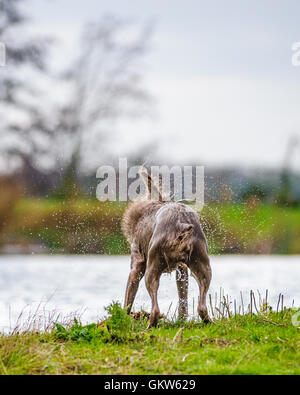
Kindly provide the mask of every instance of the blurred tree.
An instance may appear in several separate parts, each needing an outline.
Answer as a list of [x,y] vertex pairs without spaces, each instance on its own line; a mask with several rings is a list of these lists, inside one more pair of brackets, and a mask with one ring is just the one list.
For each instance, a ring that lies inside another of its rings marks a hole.
[[247,201],[250,197],[250,199],[254,197],[259,200],[262,201],[266,199],[270,193],[270,192],[267,187],[267,186],[256,183],[253,181],[249,183],[247,183],[242,193],[242,197],[243,201]]
[[[17,157],[23,166],[26,161],[32,163],[39,155],[43,155],[47,150],[47,141],[52,137],[53,131],[51,124],[45,115],[45,112],[40,104],[41,100],[40,93],[33,82],[46,73],[46,57],[50,41],[44,38],[32,37],[27,30],[27,18],[22,10],[23,0],[1,0],[0,5],[0,41],[6,46],[6,66],[0,68],[0,84],[1,138],[2,142],[0,152],[8,159],[6,164],[11,163],[15,164]],[[40,139],[42,134],[45,139]]]
[[[48,68],[50,39],[32,37],[27,29],[27,20],[22,7],[26,0],[3,0],[0,4],[0,41],[6,45],[7,53],[7,66],[0,69],[1,152],[2,159],[6,154],[7,162],[13,168],[20,163],[32,185],[30,191],[42,190],[43,195],[49,186],[56,184],[60,173],[65,174],[58,193],[63,197],[80,189],[76,186],[70,187],[78,178],[78,171],[85,159],[95,155],[100,156],[115,144],[111,136],[118,120],[130,117],[136,118],[149,112],[151,98],[142,85],[141,71],[143,67],[140,61],[147,49],[147,44],[151,31],[150,25],[141,30],[132,24],[111,16],[103,17],[98,23],[88,24],[84,30],[81,41],[76,52],[77,57],[59,79],[54,79]],[[47,175],[44,169],[54,169],[54,177]],[[63,90],[59,92],[55,90],[58,86]],[[108,146],[103,144],[108,140]]]
[[84,195],[83,190],[79,185],[79,183],[73,168],[72,166],[74,163],[71,159],[71,165],[68,166],[64,174],[62,181],[58,187],[52,192],[51,197],[55,199],[64,200],[74,199],[82,197]]
[[113,16],[106,16],[97,23],[88,24],[83,32],[77,58],[63,75],[63,79],[67,84],[71,95],[60,111],[56,128],[60,141],[58,145],[64,147],[64,152],[62,158],[62,166],[65,170],[65,177],[69,178],[69,181],[64,180],[62,185],[67,185],[69,192],[78,188],[70,188],[70,182],[77,179],[79,169],[90,156],[105,158],[108,148],[104,145],[108,140],[109,148],[113,147],[116,138],[111,136],[115,129],[116,122],[125,118],[136,118],[146,114],[150,114],[149,110],[152,99],[142,85],[141,71],[142,67],[140,61],[145,53],[152,27],[148,26],[141,30],[133,32],[134,26]]
[[0,245],[5,234],[6,229],[10,221],[13,217],[13,212],[15,204],[20,194],[20,187],[13,178],[6,176],[7,177],[1,176],[0,179]]

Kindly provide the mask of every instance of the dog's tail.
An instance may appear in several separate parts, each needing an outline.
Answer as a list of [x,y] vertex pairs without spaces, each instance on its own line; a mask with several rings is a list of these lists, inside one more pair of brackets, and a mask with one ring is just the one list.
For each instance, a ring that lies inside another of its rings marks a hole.
[[163,201],[162,189],[159,180],[158,182],[148,173],[147,169],[143,166],[141,166],[139,170],[139,174],[141,178],[142,178],[146,186],[147,190],[147,197],[149,200],[152,199],[157,200],[161,202]]

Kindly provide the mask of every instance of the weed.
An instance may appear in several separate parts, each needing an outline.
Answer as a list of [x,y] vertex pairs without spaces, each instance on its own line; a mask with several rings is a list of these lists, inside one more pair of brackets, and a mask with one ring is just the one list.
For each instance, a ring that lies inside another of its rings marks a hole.
[[69,329],[60,324],[56,324],[54,335],[55,339],[63,341],[69,341],[86,342],[90,342],[102,339],[104,334],[104,329],[98,325],[94,323],[84,326],[75,319],[74,318],[74,323]]

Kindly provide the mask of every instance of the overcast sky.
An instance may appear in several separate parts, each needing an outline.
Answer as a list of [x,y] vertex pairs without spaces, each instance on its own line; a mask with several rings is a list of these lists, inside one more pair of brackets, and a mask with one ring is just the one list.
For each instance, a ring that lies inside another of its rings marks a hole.
[[[66,0],[30,0],[31,8],[37,29],[43,33],[51,32],[64,40],[66,46],[74,46],[75,40],[83,24],[96,19],[107,12],[146,23],[150,20],[155,20],[155,29],[152,40],[152,48],[145,60],[146,66],[145,74],[146,84],[157,99],[158,117],[155,121],[136,124],[123,123],[120,132],[120,153],[135,146],[136,139],[147,141],[154,137],[161,145],[161,154],[176,161],[191,162],[194,158],[203,163],[220,165],[239,164],[247,166],[281,166],[288,137],[296,134],[300,137],[300,68],[292,65],[292,43],[300,41],[300,0],[180,0],[86,0],[82,1]],[[298,152],[292,161],[300,170],[300,143]],[[67,56],[67,52],[60,51],[56,57]]]

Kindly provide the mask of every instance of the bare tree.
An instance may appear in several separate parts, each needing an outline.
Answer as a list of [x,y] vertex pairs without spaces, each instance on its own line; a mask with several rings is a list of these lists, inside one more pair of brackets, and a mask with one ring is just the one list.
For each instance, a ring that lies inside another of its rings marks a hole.
[[[152,99],[143,86],[142,79],[143,66],[142,62],[151,32],[151,25],[141,29],[135,25],[111,16],[102,17],[97,23],[88,24],[84,30],[79,44],[76,58],[69,66],[62,76],[51,84],[46,84],[48,91],[41,91],[33,81],[51,80],[48,68],[48,52],[50,40],[31,37],[26,33],[26,18],[20,8],[27,0],[3,0],[0,4],[0,39],[7,47],[7,66],[0,69],[0,90],[1,132],[2,142],[0,149],[2,153],[7,153],[10,160],[21,159],[22,165],[30,174],[34,174],[34,167],[39,173],[43,168],[42,164],[46,161],[48,168],[62,170],[67,178],[75,178],[86,157],[86,152],[96,147],[94,154],[100,156],[104,148],[104,142],[113,146],[114,140],[111,136],[118,120],[130,117],[135,118],[148,113]],[[58,85],[62,87],[59,99],[56,89]],[[35,180],[45,176],[35,173]]]
[[0,68],[0,97],[1,127],[0,131],[2,143],[0,148],[2,155],[6,155],[10,158],[19,158],[23,159],[34,158],[36,154],[44,154],[46,147],[45,141],[41,142],[40,136],[41,132],[47,136],[52,135],[53,131],[49,126],[38,100],[36,87],[25,78],[31,75],[30,81],[40,77],[46,73],[46,58],[49,41],[31,36],[26,31],[27,18],[23,12],[21,6],[26,1],[20,0],[2,0],[0,3],[0,41],[6,46],[6,53],[7,65]]
[[138,32],[133,33],[135,26],[112,16],[106,16],[96,23],[89,24],[85,27],[78,50],[78,56],[69,69],[63,76],[70,89],[70,98],[61,110],[58,124],[56,129],[61,140],[60,146],[67,147],[64,152],[63,157],[64,166],[69,177],[72,172],[75,178],[85,158],[85,153],[93,147],[98,147],[94,150],[95,155],[101,155],[101,146],[103,151],[103,142],[110,138],[109,144],[113,145],[115,140],[111,136],[115,129],[116,122],[127,117],[139,117],[148,113],[152,99],[142,85],[141,61],[147,49],[148,40],[151,33],[151,27],[148,26]]

